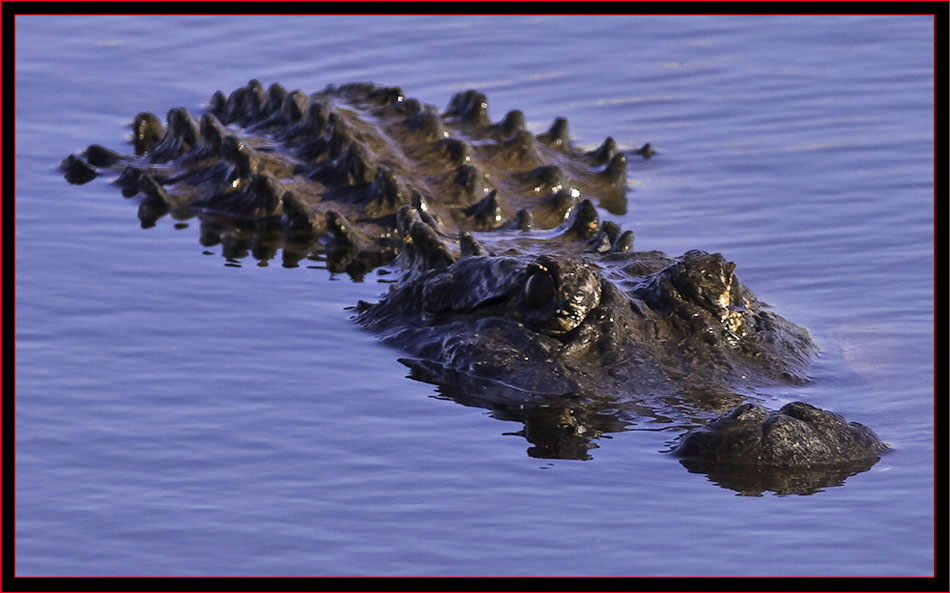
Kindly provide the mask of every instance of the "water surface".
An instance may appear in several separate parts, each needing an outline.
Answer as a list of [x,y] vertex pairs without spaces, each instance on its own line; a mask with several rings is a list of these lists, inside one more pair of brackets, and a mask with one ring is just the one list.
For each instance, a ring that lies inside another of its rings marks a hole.
[[[916,17],[524,17],[18,17],[16,24],[16,567],[18,575],[548,575],[925,575],[933,572],[933,21]],[[399,354],[353,324],[347,307],[386,291],[374,275],[359,283],[329,273],[317,258],[290,268],[249,256],[232,261],[198,243],[198,223],[161,219],[154,228],[140,229],[134,206],[103,178],[81,187],[67,185],[55,167],[64,156],[94,143],[120,149],[135,113],[182,106],[197,114],[215,90],[230,91],[254,78],[310,92],[355,79],[400,86],[409,95],[443,108],[454,93],[473,87],[487,93],[492,118],[520,108],[536,133],[565,116],[576,144],[595,147],[609,134],[628,149],[650,141],[660,154],[647,161],[631,159],[628,214],[608,217],[637,232],[637,249],[722,251],[744,283],[780,314],[808,328],[822,350],[804,387],[768,388],[753,394],[769,408],[800,399],[868,425],[894,448],[873,468],[811,495],[740,495],[662,453],[679,433],[658,427],[612,433],[598,439],[588,461],[532,458],[520,424],[444,399],[434,386],[408,379]]]

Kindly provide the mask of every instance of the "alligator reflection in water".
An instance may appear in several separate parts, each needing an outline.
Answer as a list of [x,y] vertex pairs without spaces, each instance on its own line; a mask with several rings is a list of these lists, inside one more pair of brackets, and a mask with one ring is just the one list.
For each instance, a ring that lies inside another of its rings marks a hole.
[[879,457],[872,457],[862,461],[826,466],[795,468],[765,466],[761,467],[732,467],[706,461],[684,459],[679,462],[691,473],[704,474],[712,482],[724,488],[730,489],[746,496],[760,496],[765,492],[770,491],[780,495],[807,495],[816,493],[830,487],[841,486],[848,477],[867,471],[878,461]]
[[634,399],[623,399],[610,395],[569,394],[550,396],[528,393],[493,381],[461,376],[454,379],[442,369],[436,369],[431,362],[401,358],[401,362],[410,369],[410,378],[436,385],[439,399],[445,399],[467,406],[488,409],[496,419],[523,423],[523,430],[510,434],[525,438],[532,446],[527,449],[528,455],[536,458],[586,460],[591,458],[590,450],[598,447],[596,441],[603,436],[627,430],[648,430],[681,431],[701,423],[714,410],[722,411],[735,407],[744,400],[741,395],[725,391],[687,392],[655,399],[642,403]]
[[[202,245],[218,245],[231,262],[250,255],[265,263],[282,251],[283,266],[293,266],[305,258],[326,260],[328,270],[361,280],[368,272],[389,265],[401,272],[379,304],[357,303],[357,322],[409,354],[411,377],[437,384],[443,395],[461,403],[492,409],[496,417],[521,421],[533,456],[585,459],[595,438],[649,417],[681,431],[703,423],[686,437],[732,430],[736,409],[710,423],[711,417],[741,403],[738,393],[757,386],[802,383],[815,347],[806,331],[766,309],[733,273],[735,266],[721,255],[693,250],[676,259],[655,251],[633,251],[633,232],[601,220],[596,205],[616,215],[626,212],[627,155],[653,156],[650,146],[624,152],[611,137],[593,151],[579,150],[569,139],[567,121],[559,117],[545,134],[528,133],[522,112],[512,111],[496,124],[488,118],[486,98],[475,90],[456,94],[443,114],[394,88],[352,83],[310,95],[252,81],[227,96],[217,92],[198,123],[183,109],[171,109],[165,126],[151,113],[138,114],[132,127],[136,156],[124,156],[97,145],[62,161],[67,180],[83,184],[111,170],[126,197],[140,196],[139,217],[144,228],[168,214],[181,221],[198,216]],[[722,467],[746,467],[746,475],[762,475],[766,466],[789,478],[761,481],[767,489],[799,491],[841,481],[825,468],[876,460],[885,447],[867,430],[868,440],[848,438],[857,425],[821,422],[822,438],[811,438],[815,428],[804,415],[766,419],[783,428],[786,442],[693,438],[686,458],[701,459],[712,477]],[[732,442],[726,454],[716,443]]]

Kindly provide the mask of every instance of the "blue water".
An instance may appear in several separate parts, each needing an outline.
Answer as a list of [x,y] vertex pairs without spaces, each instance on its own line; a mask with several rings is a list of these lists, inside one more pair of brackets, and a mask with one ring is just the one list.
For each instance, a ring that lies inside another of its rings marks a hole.
[[[933,572],[934,403],[933,20],[919,17],[43,17],[16,18],[16,571],[18,575],[927,575]],[[353,324],[347,307],[383,294],[386,284],[331,275],[318,259],[290,268],[248,257],[232,263],[198,242],[198,222],[161,219],[154,228],[140,229],[135,208],[105,179],[70,187],[55,168],[63,157],[93,143],[122,149],[134,114],[183,106],[197,114],[215,90],[230,91],[252,78],[310,92],[356,79],[403,87],[407,95],[444,108],[453,93],[473,87],[486,93],[492,118],[520,108],[536,132],[567,116],[575,143],[593,148],[609,135],[629,149],[650,141],[660,154],[630,163],[630,212],[614,219],[636,232],[638,248],[679,254],[694,247],[727,255],[743,282],[782,315],[808,328],[822,349],[807,386],[766,389],[756,395],[769,407],[800,399],[868,425],[894,448],[873,468],[814,494],[742,496],[662,454],[677,432],[629,429],[600,437],[589,461],[532,458],[519,424],[441,398],[435,387],[408,379],[399,354]]]

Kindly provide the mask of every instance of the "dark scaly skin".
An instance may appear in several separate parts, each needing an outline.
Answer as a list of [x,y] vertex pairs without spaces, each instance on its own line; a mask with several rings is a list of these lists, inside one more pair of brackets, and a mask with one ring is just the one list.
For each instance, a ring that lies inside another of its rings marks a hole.
[[674,451],[690,471],[706,473],[715,481],[748,495],[757,495],[766,490],[784,493],[810,494],[830,485],[841,484],[848,476],[867,470],[887,449],[867,427],[857,423],[848,423],[842,416],[799,402],[792,402],[774,412],[754,404],[744,404],[683,436]]
[[[655,153],[650,145],[624,153],[610,137],[597,150],[581,151],[569,139],[567,121],[559,117],[546,133],[530,134],[521,111],[512,111],[496,124],[488,118],[486,98],[475,90],[456,94],[443,114],[393,88],[353,83],[310,95],[252,81],[227,96],[216,92],[199,120],[180,108],[169,111],[165,123],[150,113],[138,114],[133,124],[134,156],[124,156],[97,145],[62,162],[66,178],[73,183],[86,183],[105,170],[114,172],[125,196],[140,196],[139,217],[145,227],[167,213],[178,219],[199,218],[202,245],[221,244],[226,257],[241,258],[249,251],[265,262],[281,251],[285,266],[317,252],[325,256],[332,272],[347,272],[357,281],[374,268],[398,264],[402,278],[378,304],[359,303],[357,321],[412,355],[404,361],[417,379],[432,382],[456,402],[491,408],[498,417],[522,420],[534,455],[585,458],[596,437],[644,416],[691,427],[742,401],[736,390],[769,384],[800,383],[815,347],[805,330],[764,309],[733,273],[735,265],[718,254],[691,251],[678,258],[633,250],[633,233],[600,219],[597,206],[617,215],[626,212],[627,153],[648,158]],[[793,434],[803,449],[795,468],[873,461],[884,448],[877,439],[848,442],[829,456],[815,439]],[[752,466],[781,467],[760,450],[738,450],[735,457]],[[702,451],[709,438],[692,441],[691,458],[718,466],[726,463]],[[700,429],[705,436],[725,424],[718,420]]]

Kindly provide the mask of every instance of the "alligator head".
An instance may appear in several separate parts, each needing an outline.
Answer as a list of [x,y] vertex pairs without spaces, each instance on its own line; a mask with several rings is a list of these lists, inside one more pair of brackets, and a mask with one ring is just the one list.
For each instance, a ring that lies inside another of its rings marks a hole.
[[525,243],[494,256],[481,249],[463,256],[453,242],[428,232],[429,243],[414,239],[403,264],[413,270],[377,304],[360,303],[358,321],[420,359],[481,379],[493,379],[523,391],[562,394],[608,390],[618,398],[646,399],[697,387],[725,390],[739,386],[801,381],[814,347],[806,330],[766,311],[733,274],[734,264],[715,254],[693,251],[675,259],[653,252],[611,251],[605,255],[589,248],[595,241],[579,239],[568,224],[560,235],[547,237],[542,245]]

